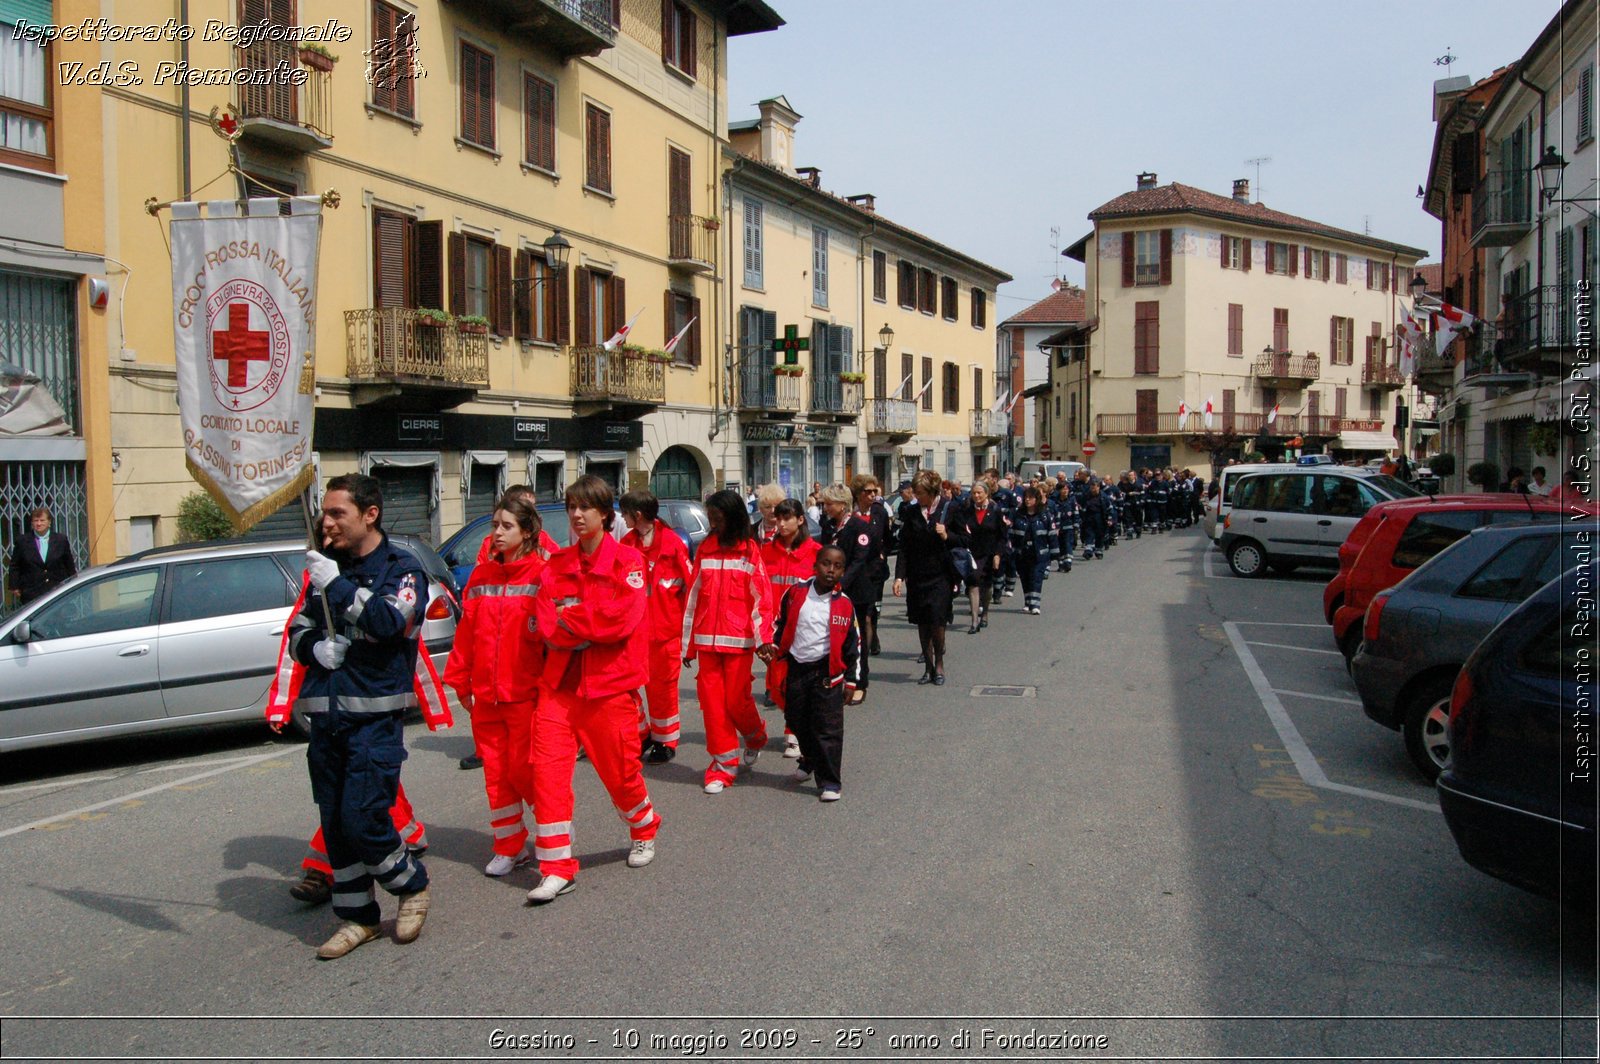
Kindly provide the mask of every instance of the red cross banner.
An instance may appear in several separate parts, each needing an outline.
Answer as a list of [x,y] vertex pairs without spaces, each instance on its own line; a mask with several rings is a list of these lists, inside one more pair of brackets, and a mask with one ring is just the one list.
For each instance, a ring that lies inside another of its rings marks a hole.
[[[179,402],[187,469],[243,531],[277,510],[312,483],[313,363],[321,205],[319,197],[296,197],[286,201],[273,198],[239,201],[181,202],[171,205],[175,340]],[[283,202],[289,203],[289,214],[279,214]]]

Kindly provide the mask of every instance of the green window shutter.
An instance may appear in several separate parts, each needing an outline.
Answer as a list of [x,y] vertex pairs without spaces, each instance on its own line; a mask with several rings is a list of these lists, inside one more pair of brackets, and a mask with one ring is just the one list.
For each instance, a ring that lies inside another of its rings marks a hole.
[[48,25],[54,22],[52,0],[0,0],[0,23],[15,25],[24,21],[32,25]]

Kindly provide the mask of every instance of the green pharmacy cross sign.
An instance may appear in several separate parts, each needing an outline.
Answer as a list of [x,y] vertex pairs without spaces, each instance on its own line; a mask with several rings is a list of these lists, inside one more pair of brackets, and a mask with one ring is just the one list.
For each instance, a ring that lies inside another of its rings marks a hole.
[[785,325],[783,336],[774,338],[771,342],[771,347],[774,353],[782,356],[782,362],[786,365],[798,365],[798,353],[809,350],[809,339],[800,336],[798,325]]

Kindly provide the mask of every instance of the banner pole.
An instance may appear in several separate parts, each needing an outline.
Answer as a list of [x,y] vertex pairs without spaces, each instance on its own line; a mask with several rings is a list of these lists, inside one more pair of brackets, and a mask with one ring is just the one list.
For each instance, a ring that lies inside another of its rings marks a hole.
[[[302,511],[305,519],[309,549],[321,552],[322,546],[316,527],[312,494],[317,485],[311,484],[301,494]],[[325,594],[317,595],[322,603],[325,625],[327,634],[331,639],[335,634],[330,608]]]

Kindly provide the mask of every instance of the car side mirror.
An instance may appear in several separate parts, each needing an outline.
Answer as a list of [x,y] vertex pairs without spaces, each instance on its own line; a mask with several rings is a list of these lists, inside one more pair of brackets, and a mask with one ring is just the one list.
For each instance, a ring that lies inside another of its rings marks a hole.
[[31,625],[29,621],[25,620],[18,623],[12,631],[12,640],[19,645],[31,642],[32,636]]

